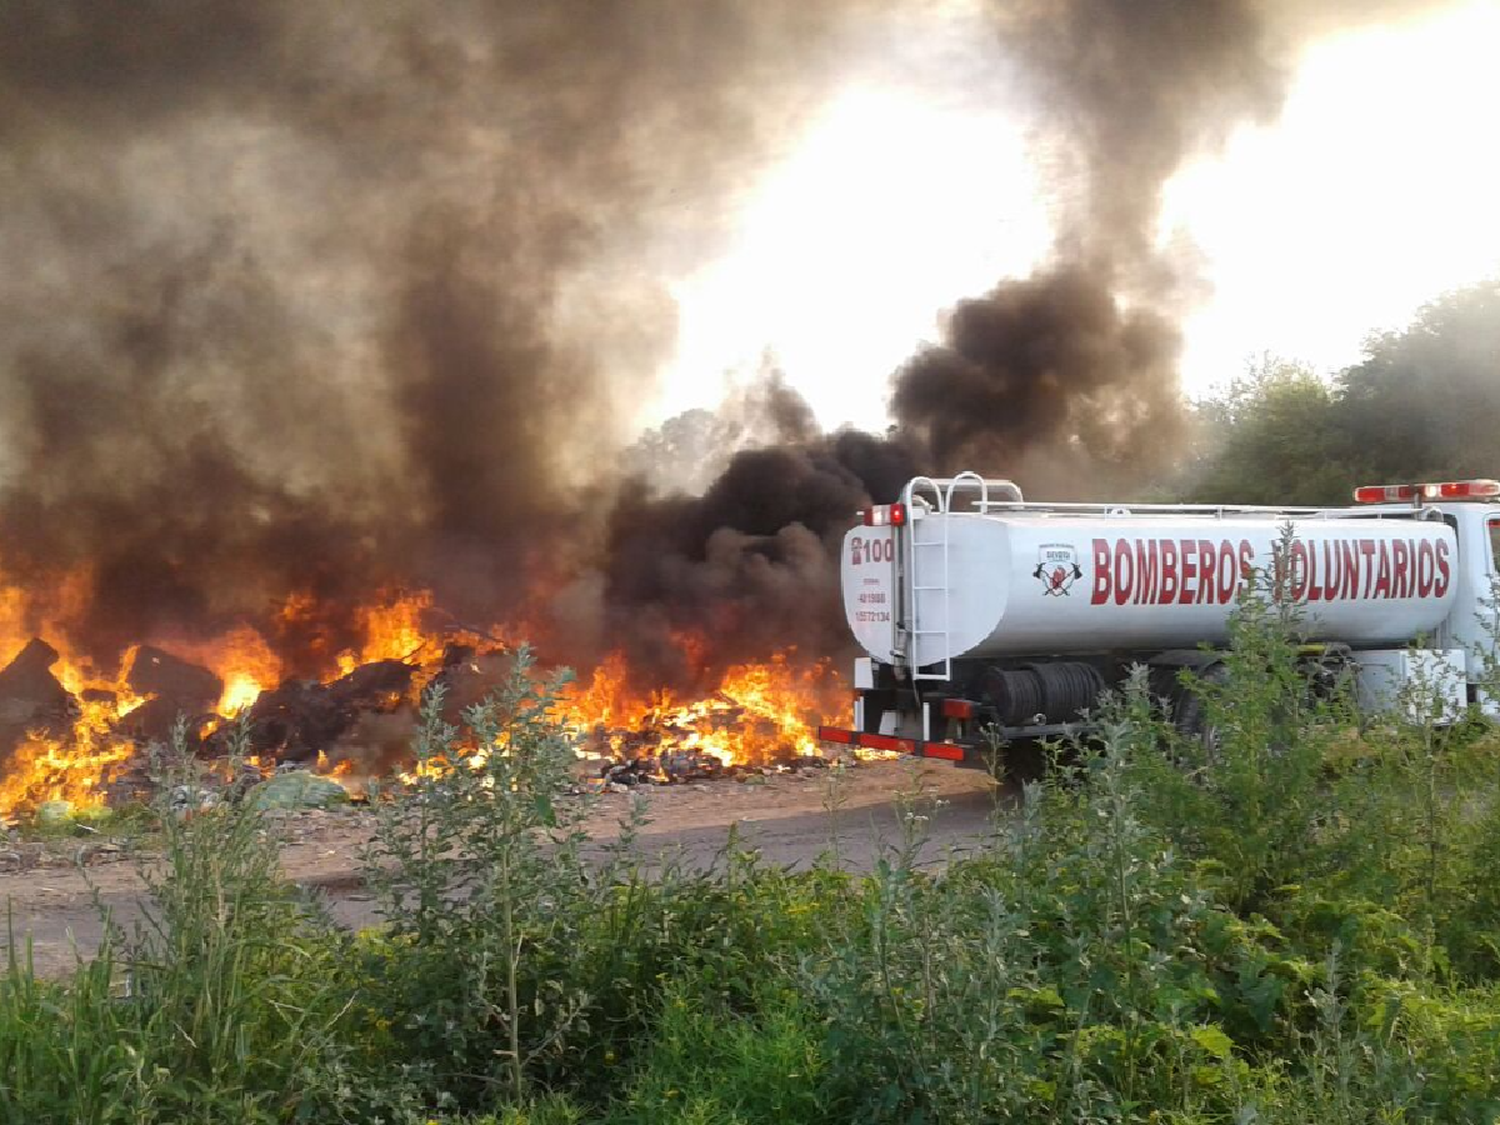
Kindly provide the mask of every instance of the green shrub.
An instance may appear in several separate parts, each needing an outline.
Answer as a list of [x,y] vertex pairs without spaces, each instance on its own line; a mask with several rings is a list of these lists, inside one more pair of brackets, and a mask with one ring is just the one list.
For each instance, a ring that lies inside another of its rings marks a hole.
[[767,1122],[801,1125],[846,1119],[825,1088],[824,1034],[816,1016],[790,991],[766,994],[753,1016],[710,1011],[707,1005],[687,988],[670,988],[648,1050],[640,1058],[625,1095],[608,1120],[615,1125],[684,1125],[698,1122],[731,1125]]
[[[1158,725],[1154,739],[1138,739],[1130,765],[1142,817],[1217,876],[1219,895],[1235,910],[1248,915],[1268,909],[1276,900],[1282,887],[1298,882],[1319,859],[1328,808],[1323,784],[1324,762],[1352,717],[1344,691],[1312,692],[1307,655],[1301,645],[1302,616],[1288,594],[1285,567],[1256,574],[1230,617],[1228,648],[1206,674],[1182,673],[1183,705],[1200,709],[1211,738],[1185,738]],[[1278,557],[1289,557],[1288,539],[1283,538]],[[1150,716],[1137,714],[1136,725],[1143,730]]]

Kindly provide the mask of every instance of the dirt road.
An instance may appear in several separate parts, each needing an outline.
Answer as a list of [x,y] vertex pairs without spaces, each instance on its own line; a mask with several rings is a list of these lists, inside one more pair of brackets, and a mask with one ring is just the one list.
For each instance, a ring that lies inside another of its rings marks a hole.
[[[648,864],[670,855],[691,866],[707,866],[722,853],[733,825],[743,846],[756,848],[766,861],[792,867],[805,866],[829,849],[837,832],[839,854],[846,867],[865,869],[901,836],[893,795],[921,787],[927,839],[923,855],[934,862],[983,846],[997,802],[1005,799],[984,773],[935,763],[879,762],[844,771],[832,786],[823,771],[638,790],[650,818],[636,847]],[[16,944],[30,943],[35,968],[50,976],[68,972],[78,953],[92,952],[101,937],[100,905],[126,927],[140,916],[141,885],[133,862],[120,861],[82,867],[65,864],[0,875],[0,899],[8,902]],[[369,833],[369,814],[357,808],[335,812],[298,812],[283,819],[282,865],[289,879],[323,893],[335,918],[353,928],[378,923],[378,914],[358,875],[358,854]],[[590,814],[589,835],[602,846],[615,837],[633,796],[602,796]]]

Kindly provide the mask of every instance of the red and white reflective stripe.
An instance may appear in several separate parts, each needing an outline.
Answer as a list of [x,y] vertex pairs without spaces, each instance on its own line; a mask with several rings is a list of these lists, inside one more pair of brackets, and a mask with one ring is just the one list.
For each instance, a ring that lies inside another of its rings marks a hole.
[[897,503],[889,505],[877,505],[863,510],[863,523],[867,526],[903,526],[906,522],[907,511],[904,504]]
[[915,753],[918,744],[915,740],[901,739],[896,737],[864,732],[858,734],[858,744],[864,748],[905,753],[909,754]]
[[857,745],[863,748],[916,755],[952,761],[963,761],[966,752],[963,747],[950,743],[928,742],[866,732],[856,732],[840,728],[819,726],[818,737],[821,741],[833,742],[845,745]]
[[1362,486],[1354,490],[1354,498],[1357,503],[1379,503],[1413,501],[1419,498],[1429,500],[1480,499],[1500,497],[1500,481],[1489,479],[1474,479],[1461,481],[1408,484]]

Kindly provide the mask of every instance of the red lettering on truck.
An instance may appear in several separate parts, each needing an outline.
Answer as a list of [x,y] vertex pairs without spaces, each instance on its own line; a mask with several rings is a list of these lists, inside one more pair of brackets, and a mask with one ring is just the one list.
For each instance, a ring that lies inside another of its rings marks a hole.
[[1363,595],[1358,595],[1369,599],[1374,580],[1375,569],[1374,562],[1376,547],[1373,539],[1360,539],[1359,544],[1359,549],[1362,561],[1361,566],[1364,572]]
[[1208,605],[1232,603],[1239,588],[1250,582],[1253,549],[1249,541],[1194,539],[1098,539],[1091,541],[1094,569],[1091,597],[1092,605]]
[[1305,543],[1300,540],[1294,540],[1290,546],[1288,562],[1287,584],[1292,602],[1300,602],[1305,599],[1310,580],[1309,552]]
[[1329,541],[1323,541],[1323,580],[1319,588],[1321,600],[1332,601],[1337,598],[1343,578],[1342,572],[1340,544]]
[[1211,540],[1200,539],[1197,544],[1199,584],[1197,604],[1215,604],[1217,588],[1216,575],[1217,547]]
[[1377,575],[1373,590],[1372,597],[1389,599],[1391,595],[1391,561],[1389,544],[1382,540],[1379,544],[1379,558]]
[[1196,581],[1197,569],[1195,545],[1193,540],[1181,540],[1180,569],[1180,586],[1177,599],[1178,604],[1191,604],[1196,589],[1191,585]]
[[1094,576],[1091,600],[1091,604],[1096,605],[1104,604],[1110,598],[1111,582],[1111,554],[1108,540],[1096,538],[1093,542],[1093,564]]
[[1168,604],[1176,600],[1180,586],[1178,567],[1178,546],[1175,540],[1168,539],[1160,541],[1161,557],[1161,582],[1157,599],[1157,604]]
[[1417,595],[1422,598],[1427,598],[1432,594],[1435,580],[1435,560],[1433,546],[1430,540],[1422,540],[1417,547],[1416,573]]
[[1131,546],[1127,540],[1122,538],[1117,540],[1114,551],[1114,600],[1116,605],[1123,605],[1130,599],[1136,576]]
[[1254,552],[1249,540],[1170,539],[1121,541],[1112,543],[1102,540],[1096,542],[1095,604],[1173,605],[1217,605],[1233,603],[1239,589],[1251,581]]
[[[1093,539],[1092,605],[1226,605],[1253,583],[1255,550],[1250,540],[1150,539]],[[1447,540],[1414,539],[1380,540],[1373,538],[1354,540],[1295,540],[1276,566],[1293,601],[1324,602],[1361,599],[1396,600],[1445,596],[1452,582],[1451,547]]]
[[1233,599],[1238,580],[1238,569],[1235,549],[1229,540],[1224,540],[1220,546],[1217,567],[1217,596],[1220,604],[1229,604]]
[[1351,599],[1357,596],[1359,585],[1360,564],[1358,546],[1355,541],[1345,540],[1338,544],[1342,573],[1338,588],[1338,597],[1345,599]]
[[1155,602],[1159,576],[1159,547],[1155,540],[1138,540],[1135,543],[1136,573],[1137,577],[1134,604],[1151,604]]

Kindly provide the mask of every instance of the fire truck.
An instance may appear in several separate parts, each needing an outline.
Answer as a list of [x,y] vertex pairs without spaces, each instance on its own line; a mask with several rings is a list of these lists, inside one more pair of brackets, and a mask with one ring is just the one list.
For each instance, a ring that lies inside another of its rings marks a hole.
[[[1354,490],[1354,506],[1340,508],[1028,502],[1014,483],[965,472],[951,478],[914,477],[895,503],[867,508],[842,542],[841,585],[847,622],[864,655],[855,660],[853,722],[818,729],[824,742],[983,765],[990,739],[1033,740],[1079,732],[1104,691],[1121,684],[1133,666],[1145,665],[1154,684],[1178,684],[1181,668],[1211,679],[1225,657],[1232,616],[1243,594],[1273,574],[1277,597],[1290,600],[1308,659],[1342,667],[1364,712],[1412,705],[1408,685],[1420,683],[1441,723],[1456,721],[1473,705],[1500,712],[1485,690],[1494,662],[1500,480],[1364,486]],[[1180,724],[1202,711],[1180,696],[1176,709]]]

